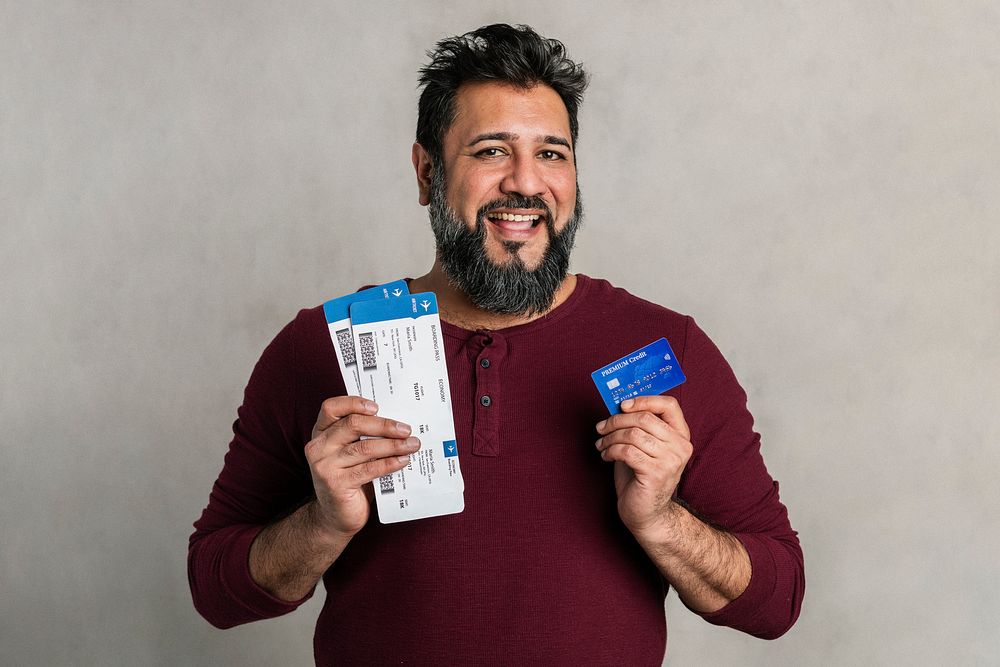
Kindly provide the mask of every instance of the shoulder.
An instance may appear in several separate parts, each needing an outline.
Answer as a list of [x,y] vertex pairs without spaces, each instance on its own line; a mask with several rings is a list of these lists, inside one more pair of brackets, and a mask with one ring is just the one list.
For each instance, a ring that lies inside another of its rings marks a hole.
[[624,347],[634,345],[625,351],[643,346],[660,337],[666,338],[682,364],[692,364],[694,369],[704,364],[710,367],[726,366],[725,360],[709,336],[701,329],[693,316],[679,312],[637,296],[605,280],[578,274],[578,280],[583,288],[581,301],[575,321],[579,326],[596,333],[603,339],[619,339]]
[[300,365],[303,356],[307,357],[317,354],[323,354],[328,347],[332,353],[332,344],[330,340],[322,305],[300,309],[296,315],[281,328],[268,346],[268,350],[279,353],[286,363]]
[[644,331],[652,329],[671,339],[684,337],[684,333],[692,321],[691,317],[637,296],[622,288],[614,285],[606,280],[578,274],[578,283],[582,289],[581,301],[578,310],[578,317],[591,320],[597,325],[612,326],[616,329],[632,328]]
[[584,307],[592,311],[603,312],[616,312],[620,314],[637,315],[654,317],[660,320],[673,320],[684,321],[688,316],[651,301],[639,297],[620,287],[616,286],[604,279],[590,277],[583,274],[578,274],[578,282],[584,287]]
[[286,326],[287,333],[294,341],[306,344],[315,343],[322,340],[330,344],[326,317],[323,305],[318,305],[300,309],[293,319]]
[[343,393],[337,389],[343,384],[323,306],[319,305],[302,309],[276,334],[259,359],[256,371],[267,371],[269,381],[297,394],[319,386],[326,392]]

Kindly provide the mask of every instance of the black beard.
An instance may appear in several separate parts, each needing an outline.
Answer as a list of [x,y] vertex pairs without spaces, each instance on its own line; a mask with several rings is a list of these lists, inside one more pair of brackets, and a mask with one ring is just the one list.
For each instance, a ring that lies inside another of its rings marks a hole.
[[[511,315],[529,315],[545,313],[552,305],[556,292],[567,275],[575,235],[582,221],[582,206],[578,187],[573,214],[562,231],[556,232],[551,212],[541,198],[516,195],[484,205],[477,212],[475,229],[470,229],[446,203],[444,170],[437,166],[433,171],[430,195],[429,215],[436,242],[437,256],[450,284],[464,293],[475,306],[491,313]],[[516,252],[525,244],[511,241],[502,242],[510,257],[503,265],[491,262],[486,249],[486,213],[497,208],[523,208],[544,210],[549,243],[537,267],[530,271]]]

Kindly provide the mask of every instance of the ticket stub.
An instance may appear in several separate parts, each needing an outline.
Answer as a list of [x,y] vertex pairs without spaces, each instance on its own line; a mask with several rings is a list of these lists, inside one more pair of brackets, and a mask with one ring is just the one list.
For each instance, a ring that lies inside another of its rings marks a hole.
[[349,314],[351,304],[364,300],[400,297],[410,294],[405,280],[398,280],[386,284],[362,290],[325,302],[323,306],[325,317],[334,346],[338,363],[348,395],[360,396],[360,377],[356,357],[356,353]]
[[462,512],[464,508],[464,482],[460,468],[443,341],[436,297],[433,293],[427,292],[400,298],[359,301],[349,306],[360,373],[360,394],[378,403],[380,415],[407,423],[413,428],[412,434],[420,439],[421,448],[413,454],[406,468],[375,481],[375,492],[380,522],[389,523]]
[[659,395],[683,383],[686,379],[666,338],[662,338],[625,356],[592,373],[592,378],[610,413],[617,414],[621,412],[620,402],[642,395]]

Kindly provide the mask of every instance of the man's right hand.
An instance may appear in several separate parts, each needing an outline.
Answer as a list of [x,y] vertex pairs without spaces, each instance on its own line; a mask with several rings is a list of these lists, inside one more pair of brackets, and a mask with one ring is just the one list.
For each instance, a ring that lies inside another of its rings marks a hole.
[[312,432],[312,438],[304,450],[310,469],[316,496],[313,512],[316,528],[330,537],[353,536],[366,524],[370,516],[371,488],[366,486],[375,479],[402,469],[409,463],[410,455],[420,448],[418,438],[410,437],[411,427],[395,420],[376,416],[378,406],[372,401],[357,396],[339,396],[324,401]]
[[321,576],[340,555],[351,539],[367,522],[370,516],[371,488],[368,484],[377,478],[405,467],[411,454],[419,448],[418,439],[409,437],[410,426],[376,416],[378,408],[374,402],[358,397],[334,397],[323,403],[312,433],[312,439],[304,449],[311,472],[316,498],[283,519],[262,529],[251,546],[249,557],[250,574],[259,585],[274,596],[287,601],[299,600],[312,590]]

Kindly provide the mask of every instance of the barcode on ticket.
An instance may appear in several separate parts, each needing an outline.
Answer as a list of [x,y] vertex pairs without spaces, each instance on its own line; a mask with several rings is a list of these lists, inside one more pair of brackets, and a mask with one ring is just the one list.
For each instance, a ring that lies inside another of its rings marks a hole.
[[372,333],[361,333],[359,336],[360,349],[363,369],[369,371],[374,370],[377,366],[375,345]]
[[395,489],[392,474],[379,478],[379,484],[380,492],[382,495],[395,493]]
[[350,328],[345,328],[337,331],[336,336],[341,355],[345,366],[356,365],[356,352]]

